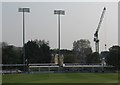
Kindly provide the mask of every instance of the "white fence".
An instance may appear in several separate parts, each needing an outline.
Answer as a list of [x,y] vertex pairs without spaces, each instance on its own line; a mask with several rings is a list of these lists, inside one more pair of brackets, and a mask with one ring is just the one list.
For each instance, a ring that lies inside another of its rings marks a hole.
[[[39,63],[37,64],[0,64],[0,66],[4,68],[1,72],[0,70],[0,73],[23,73],[24,72],[23,69],[21,71],[21,67],[25,67],[29,70],[26,71],[32,72],[34,71],[39,72],[44,72],[48,71],[49,72],[60,71],[61,66],[57,65],[53,63]],[[69,69],[70,72],[72,68],[72,70],[78,69],[76,70],[80,71],[82,69],[96,69],[94,68],[100,69],[109,68],[113,68],[113,66],[108,66],[100,64],[80,64],[76,63],[78,64],[66,63],[62,66],[62,71],[66,71],[66,69]]]

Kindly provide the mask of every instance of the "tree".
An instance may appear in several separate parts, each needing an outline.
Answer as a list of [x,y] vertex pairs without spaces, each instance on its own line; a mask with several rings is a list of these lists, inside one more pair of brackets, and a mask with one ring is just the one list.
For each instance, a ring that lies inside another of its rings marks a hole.
[[8,44],[7,42],[6,42],[2,42],[1,44],[3,48],[9,45]]
[[21,54],[22,50],[21,52],[21,48],[16,47],[11,45],[3,45],[2,48],[2,63],[5,64],[18,64],[22,63],[22,59]]
[[51,59],[50,52],[50,47],[45,43],[43,43],[40,48],[40,50],[42,55],[41,58],[42,56],[42,61],[40,62],[45,63],[50,63]]
[[43,40],[37,40],[37,39],[33,41],[32,40],[27,42],[25,45],[25,51],[26,59],[28,59],[28,62],[31,63],[49,63],[51,59],[50,52],[49,42],[47,40],[47,42]]
[[90,45],[90,41],[85,39],[79,39],[81,40],[74,41],[73,44],[73,51],[75,52],[76,56],[76,62],[79,63],[86,63],[85,58],[86,56],[92,53],[92,50]]
[[75,63],[75,58],[74,54],[64,54],[64,63]]
[[87,55],[86,59],[86,63],[91,64],[93,64],[100,63],[100,59],[99,54],[98,52],[94,52],[94,53]]
[[71,50],[70,50],[65,49],[61,50],[62,55],[63,53],[64,59],[64,63],[75,63],[75,55],[73,51]]
[[32,41],[28,41],[25,45],[25,56],[29,63],[38,63],[40,61],[39,52],[39,47],[35,42],[31,40]]
[[120,46],[113,46],[109,48],[109,55],[106,59],[107,64],[110,65],[115,66],[115,69],[119,69],[118,68],[120,69],[120,61],[119,63],[120,59]]

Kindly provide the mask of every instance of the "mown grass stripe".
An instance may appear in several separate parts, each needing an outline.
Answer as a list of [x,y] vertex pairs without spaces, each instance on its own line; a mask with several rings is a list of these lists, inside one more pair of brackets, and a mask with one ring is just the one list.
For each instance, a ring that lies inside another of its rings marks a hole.
[[119,74],[113,73],[57,73],[53,74],[55,73],[51,74],[51,73],[49,74],[7,74],[3,75],[3,83],[118,83],[118,79],[117,75]]

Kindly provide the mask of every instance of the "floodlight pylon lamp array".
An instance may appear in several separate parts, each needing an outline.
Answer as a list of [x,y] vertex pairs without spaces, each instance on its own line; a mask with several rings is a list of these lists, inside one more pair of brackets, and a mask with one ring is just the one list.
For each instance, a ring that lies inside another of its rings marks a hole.
[[58,15],[62,14],[60,15],[65,15],[65,11],[63,10],[54,10],[54,14],[60,14]]
[[18,12],[28,12],[29,13],[30,12],[30,8],[18,8]]

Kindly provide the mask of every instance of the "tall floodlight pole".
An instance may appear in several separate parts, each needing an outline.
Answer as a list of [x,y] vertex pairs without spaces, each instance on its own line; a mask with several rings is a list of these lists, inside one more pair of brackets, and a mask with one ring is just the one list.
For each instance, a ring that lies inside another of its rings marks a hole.
[[[54,14],[57,14],[58,16],[58,51],[59,51],[58,55],[59,61],[60,61],[60,15],[65,15],[65,11],[63,10],[54,10]],[[60,66],[60,62],[59,63]]]
[[28,13],[30,12],[30,8],[18,8],[18,12],[22,12],[23,14],[23,18],[22,16],[23,20],[23,58],[24,70],[25,72],[25,62],[26,62],[25,58],[26,60],[25,55],[25,12]]

